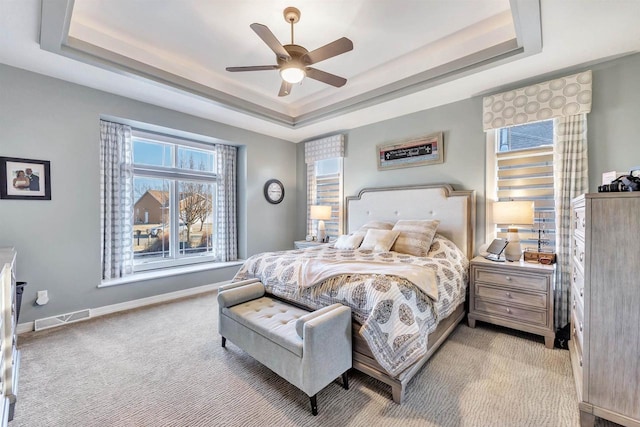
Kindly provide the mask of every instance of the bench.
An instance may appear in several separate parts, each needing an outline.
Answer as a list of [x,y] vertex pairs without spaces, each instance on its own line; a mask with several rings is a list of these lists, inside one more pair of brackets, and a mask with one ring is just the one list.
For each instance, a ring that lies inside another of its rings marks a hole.
[[317,415],[317,393],[341,375],[344,389],[348,389],[347,371],[352,365],[351,309],[341,304],[335,304],[310,312],[266,295],[264,286],[257,278],[222,286],[218,289],[219,320],[219,332],[222,337],[222,348],[228,339],[271,370],[304,392],[309,396],[313,415]]

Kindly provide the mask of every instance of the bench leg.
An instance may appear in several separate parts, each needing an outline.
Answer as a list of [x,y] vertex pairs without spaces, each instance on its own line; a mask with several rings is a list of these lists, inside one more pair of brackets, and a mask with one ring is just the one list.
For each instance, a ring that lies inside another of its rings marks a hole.
[[349,388],[347,372],[349,371],[345,371],[342,375],[342,380],[344,389],[348,390]]
[[312,410],[312,415],[316,416],[318,414],[317,401],[317,395],[314,395],[310,397],[311,408]]
[[222,335],[222,340],[221,344],[224,349],[226,345],[226,338],[223,336]]

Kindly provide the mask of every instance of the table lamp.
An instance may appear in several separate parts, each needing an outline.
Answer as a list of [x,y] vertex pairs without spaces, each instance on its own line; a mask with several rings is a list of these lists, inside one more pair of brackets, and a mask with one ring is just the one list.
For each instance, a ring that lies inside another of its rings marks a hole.
[[325,225],[324,220],[330,220],[332,211],[331,206],[325,205],[312,205],[310,208],[310,218],[313,220],[318,220],[317,227],[317,238],[319,242],[325,242],[326,238]]
[[494,202],[493,207],[493,222],[496,224],[508,224],[508,244],[505,250],[505,258],[509,261],[519,261],[522,255],[522,251],[518,234],[518,229],[516,225],[534,225],[534,201],[506,201],[504,202]]

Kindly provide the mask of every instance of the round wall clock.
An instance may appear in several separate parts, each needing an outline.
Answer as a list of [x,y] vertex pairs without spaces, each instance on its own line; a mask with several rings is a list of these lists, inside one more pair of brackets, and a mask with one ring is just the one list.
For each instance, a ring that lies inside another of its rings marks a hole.
[[275,179],[270,179],[265,183],[264,190],[264,195],[266,199],[269,203],[276,204],[280,203],[284,198],[285,193],[283,184],[279,180]]

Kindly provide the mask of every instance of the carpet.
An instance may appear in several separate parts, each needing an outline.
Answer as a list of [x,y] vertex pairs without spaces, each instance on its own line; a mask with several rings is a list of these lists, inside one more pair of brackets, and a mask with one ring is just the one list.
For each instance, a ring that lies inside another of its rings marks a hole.
[[[311,416],[308,397],[254,360],[231,342],[223,350],[217,330],[217,305],[215,292],[199,296],[98,318],[58,328],[21,335],[18,344],[22,354],[16,411],[10,427],[93,426],[369,426],[579,426],[578,411],[568,351],[545,349],[542,338],[480,323],[474,330],[462,323],[407,387],[405,403],[398,405],[391,400],[390,387],[357,371],[350,371],[350,390],[343,390],[339,378],[318,394],[319,415]],[[598,426],[614,425],[598,419]]]

